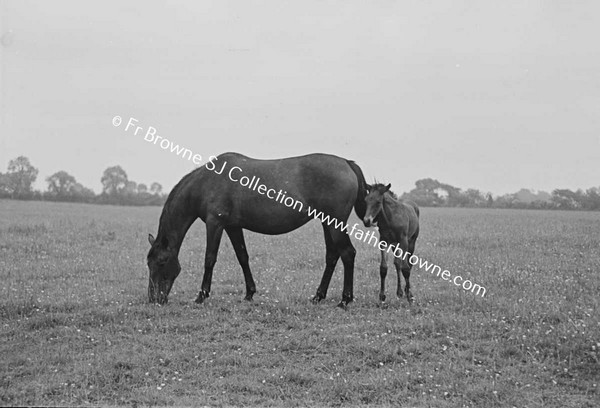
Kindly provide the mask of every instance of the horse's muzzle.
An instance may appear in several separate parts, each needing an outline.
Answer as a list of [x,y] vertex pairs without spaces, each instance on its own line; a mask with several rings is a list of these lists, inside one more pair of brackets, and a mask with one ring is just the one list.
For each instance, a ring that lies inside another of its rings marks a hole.
[[365,227],[377,226],[377,224],[374,220],[373,217],[365,217],[363,220]]
[[172,282],[163,281],[158,284],[153,283],[150,279],[148,290],[148,297],[149,303],[153,303],[163,305],[168,303],[168,295],[172,286]]

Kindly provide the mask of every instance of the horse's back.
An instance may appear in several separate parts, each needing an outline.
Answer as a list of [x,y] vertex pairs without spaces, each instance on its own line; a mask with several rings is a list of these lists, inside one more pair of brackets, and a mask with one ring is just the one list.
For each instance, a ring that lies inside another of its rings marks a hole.
[[413,237],[414,236],[418,236],[419,230],[419,223],[420,211],[418,205],[414,202],[410,200],[404,200],[403,203],[409,210],[409,236]]
[[291,195],[295,195],[299,199],[304,199],[309,202],[313,199],[321,199],[324,195],[337,196],[337,200],[345,199],[347,195],[356,196],[357,184],[356,176],[346,159],[331,154],[316,153],[299,156],[277,159],[256,159],[236,153],[229,152],[219,156],[219,160],[229,162],[228,167],[235,166],[239,167],[238,174],[260,177],[265,185],[283,189]]
[[417,220],[420,216],[420,210],[418,206],[414,201],[408,200],[401,200],[402,203],[409,208],[411,208],[414,212],[416,214]]
[[[199,182],[205,184],[204,192],[211,197],[205,208],[207,212],[217,214],[225,223],[264,233],[282,233],[296,228],[313,218],[306,213],[310,208],[315,209],[340,220],[347,219],[357,199],[359,188],[356,175],[346,159],[333,155],[317,153],[301,156],[278,159],[256,159],[237,153],[228,152],[220,155],[213,160],[215,164],[209,174],[205,174]],[[198,194],[199,201],[208,200]]]
[[390,226],[385,229],[388,234],[387,229],[398,237],[405,234],[409,239],[419,233],[419,217],[420,213],[417,204],[409,200],[395,199],[397,204],[394,208],[392,215],[393,219]]

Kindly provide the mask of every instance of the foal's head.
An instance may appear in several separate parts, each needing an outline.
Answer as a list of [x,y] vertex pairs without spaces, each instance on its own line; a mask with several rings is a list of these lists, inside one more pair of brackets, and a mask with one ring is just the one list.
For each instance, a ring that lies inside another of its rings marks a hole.
[[368,195],[365,198],[367,206],[366,212],[363,221],[366,227],[370,227],[372,225],[376,225],[375,220],[383,208],[383,204],[384,194],[391,188],[391,184],[386,185],[379,183],[367,186]]
[[147,257],[147,262],[149,270],[149,278],[148,295],[150,303],[166,304],[168,300],[168,296],[173,284],[181,269],[178,259],[178,255],[177,251],[170,247],[167,237],[165,237],[155,240],[153,236],[149,234],[148,238],[151,248]]

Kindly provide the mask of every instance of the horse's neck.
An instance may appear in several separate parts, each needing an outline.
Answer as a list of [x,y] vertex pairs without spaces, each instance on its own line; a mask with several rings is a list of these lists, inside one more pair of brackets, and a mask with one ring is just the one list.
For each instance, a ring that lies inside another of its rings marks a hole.
[[179,250],[183,240],[187,232],[197,217],[192,208],[186,206],[186,200],[178,199],[165,204],[162,215],[161,216],[159,228],[159,235],[163,235],[167,237],[171,246]]
[[396,205],[396,202],[393,197],[389,194],[384,193],[382,205],[382,218],[384,221],[386,227],[390,227],[393,214],[393,209]]
[[391,225],[392,222],[398,215],[403,213],[404,205],[402,199],[396,198],[391,194],[387,193],[384,196],[382,210],[385,213],[386,217],[385,219],[387,224]]

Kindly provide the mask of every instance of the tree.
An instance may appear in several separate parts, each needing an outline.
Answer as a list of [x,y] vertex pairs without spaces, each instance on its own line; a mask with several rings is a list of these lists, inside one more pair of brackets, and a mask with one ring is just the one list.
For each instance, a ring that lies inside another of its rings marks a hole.
[[468,205],[470,206],[483,207],[486,203],[486,199],[482,193],[479,190],[475,189],[467,189],[464,194],[467,199]]
[[436,191],[440,186],[439,181],[430,178],[417,180],[415,183],[415,188],[401,197],[404,199],[409,199],[415,201],[418,205],[425,206],[438,206],[443,204],[444,198],[439,196]]
[[128,196],[135,196],[137,193],[137,183],[133,181],[127,181],[124,189],[124,193]]
[[600,189],[595,187],[586,190],[586,196],[583,203],[584,208],[588,210],[600,210]]
[[584,193],[580,190],[574,192],[568,189],[556,189],[552,192],[552,196],[551,200],[555,207],[559,209],[578,209],[582,207],[582,203],[584,200]]
[[8,170],[4,177],[6,185],[6,189],[13,198],[18,197],[27,197],[32,195],[32,185],[36,180],[38,173],[38,169],[32,166],[28,159],[24,156],[20,156],[10,161],[8,166]]
[[447,192],[447,196],[446,203],[448,206],[457,207],[464,207],[469,206],[469,199],[460,189],[450,185],[446,184],[441,184],[440,188]]
[[409,199],[415,201],[418,205],[427,206],[464,206],[468,205],[468,198],[462,193],[460,189],[448,184],[441,183],[437,180],[429,178],[421,179],[416,181],[414,189],[402,196],[403,199]]
[[160,183],[154,182],[151,185],[150,190],[152,194],[157,195],[161,194],[162,190],[162,186]]
[[72,196],[74,192],[74,188],[77,184],[76,178],[64,171],[59,171],[48,177],[46,180],[48,183],[48,192],[52,195],[58,198],[63,198],[67,197]]
[[11,195],[12,190],[10,186],[10,178],[5,174],[0,173],[0,198],[6,197],[10,197]]
[[96,196],[93,190],[86,187],[79,183],[77,183],[72,187],[71,194],[77,201],[92,202]]
[[146,185],[146,184],[141,183],[137,185],[137,190],[138,194],[142,194],[147,193],[148,189]]
[[127,185],[128,179],[126,172],[118,165],[110,167],[105,170],[101,179],[103,186],[103,193],[110,195],[118,195],[122,194],[125,189]]
[[494,207],[499,208],[513,208],[516,201],[516,198],[514,194],[505,194],[505,195],[497,197],[494,202]]

